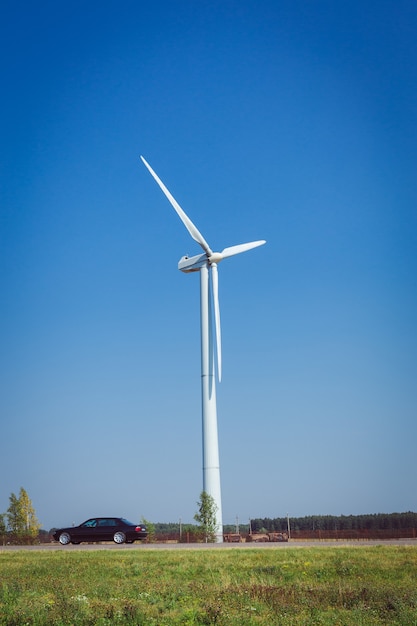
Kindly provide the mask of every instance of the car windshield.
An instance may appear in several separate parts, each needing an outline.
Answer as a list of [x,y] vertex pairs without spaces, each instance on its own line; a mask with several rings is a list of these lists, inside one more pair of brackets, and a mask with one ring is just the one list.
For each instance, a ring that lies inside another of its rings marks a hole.
[[121,521],[128,525],[132,526],[136,526],[137,525],[129,521],[124,518],[121,518]]

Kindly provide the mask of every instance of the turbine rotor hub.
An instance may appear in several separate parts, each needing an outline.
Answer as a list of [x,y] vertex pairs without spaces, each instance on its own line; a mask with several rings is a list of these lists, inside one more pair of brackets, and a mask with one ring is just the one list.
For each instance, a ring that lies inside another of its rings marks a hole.
[[210,264],[215,263],[219,263],[223,258],[222,254],[218,252],[215,252],[209,256],[208,259]]

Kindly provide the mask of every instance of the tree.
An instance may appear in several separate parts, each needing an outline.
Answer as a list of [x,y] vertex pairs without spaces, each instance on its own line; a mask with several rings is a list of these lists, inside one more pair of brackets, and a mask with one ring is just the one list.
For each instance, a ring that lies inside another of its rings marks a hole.
[[18,498],[13,492],[10,496],[9,499],[10,504],[6,514],[8,522],[8,527],[11,532],[18,540],[27,539],[35,539],[38,535],[40,525],[37,519],[33,505],[27,493],[23,487],[21,487]]
[[194,519],[199,525],[199,529],[206,542],[214,543],[216,541],[217,523],[216,517],[217,509],[218,508],[213,497],[203,490],[200,495],[200,499],[197,503],[199,512],[194,515]]
[[19,506],[19,502],[17,496],[12,492],[9,498],[9,507],[6,514],[7,518],[7,523],[9,531],[18,536],[23,534],[24,528],[24,520]]
[[155,525],[151,522],[142,516],[141,521],[141,522],[145,527],[148,533],[147,540],[149,542],[154,542],[155,540]]

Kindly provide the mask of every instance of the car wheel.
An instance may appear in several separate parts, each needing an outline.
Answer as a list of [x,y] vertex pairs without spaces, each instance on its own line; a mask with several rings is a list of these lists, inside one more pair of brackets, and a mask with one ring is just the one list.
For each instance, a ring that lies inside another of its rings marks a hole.
[[119,531],[115,533],[113,539],[115,543],[120,544],[124,543],[126,539],[126,535],[123,532]]
[[59,541],[62,545],[66,545],[70,543],[71,539],[70,534],[66,532],[62,532],[59,537]]

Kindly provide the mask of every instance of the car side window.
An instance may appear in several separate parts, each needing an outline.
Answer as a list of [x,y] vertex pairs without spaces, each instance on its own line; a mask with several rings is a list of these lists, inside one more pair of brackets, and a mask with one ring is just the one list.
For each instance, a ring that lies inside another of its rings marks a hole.
[[93,519],[91,520],[89,520],[82,525],[84,527],[90,528],[92,527],[96,527],[97,525],[97,520]]

